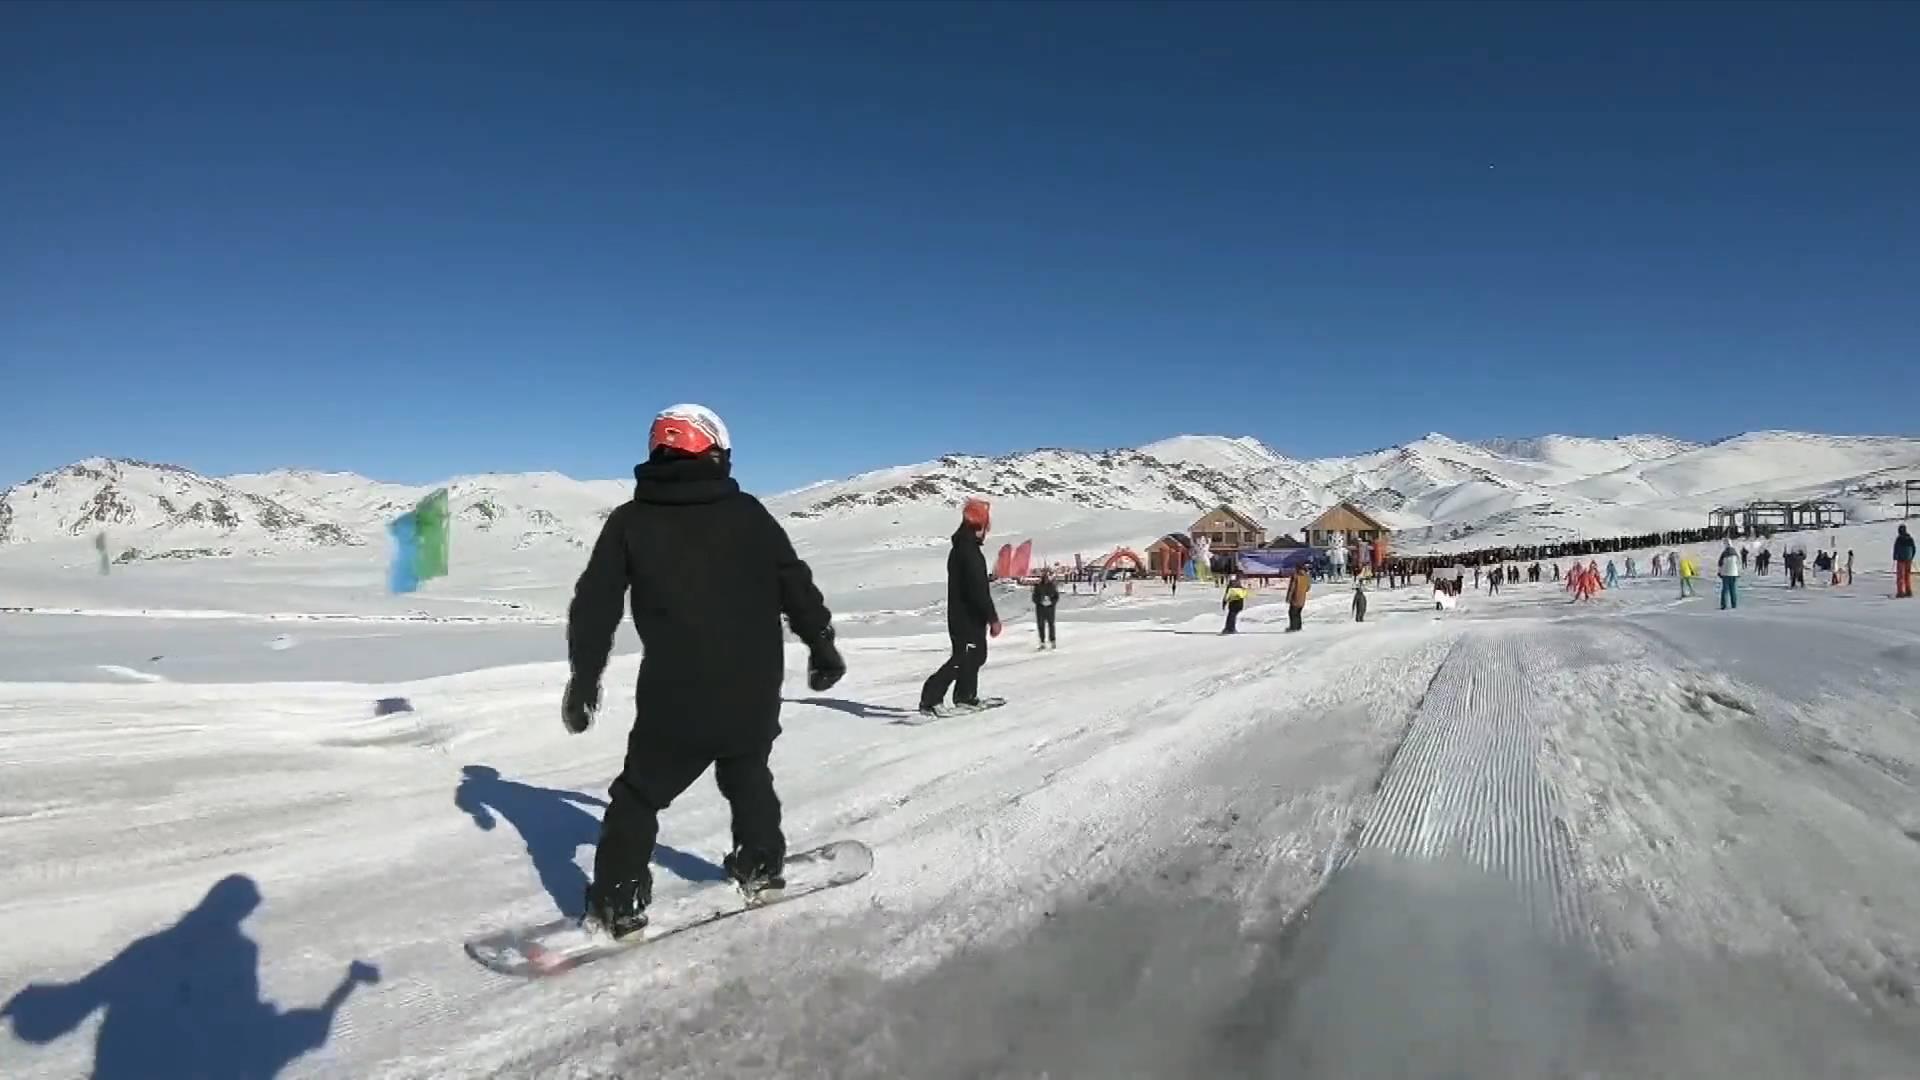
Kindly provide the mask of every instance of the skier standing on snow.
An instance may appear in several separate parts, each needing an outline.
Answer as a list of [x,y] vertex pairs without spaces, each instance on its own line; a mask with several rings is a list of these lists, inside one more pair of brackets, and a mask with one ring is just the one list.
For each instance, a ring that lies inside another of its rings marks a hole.
[[1605,582],[1605,586],[1610,589],[1616,587],[1618,578],[1618,574],[1614,560],[1610,559],[1606,565]]
[[1720,610],[1737,609],[1737,583],[1742,570],[1742,559],[1729,542],[1721,553],[1718,563],[1718,571],[1721,581]]
[[979,700],[977,678],[980,667],[986,662],[988,636],[999,637],[1002,627],[992,600],[982,548],[990,525],[990,506],[985,500],[969,498],[963,506],[962,521],[952,537],[947,569],[948,585],[947,617],[952,656],[924,683],[918,710],[925,715],[935,715],[951,687],[955,707],[974,709],[1001,702]]
[[1059,593],[1050,570],[1043,568],[1038,581],[1033,588],[1032,595],[1040,641],[1040,649],[1046,649],[1050,644],[1057,649],[1056,616]]
[[1916,545],[1914,539],[1909,533],[1905,524],[1898,526],[1893,552],[1896,582],[1896,598],[1909,598],[1913,597],[1912,586],[1912,566],[1915,556]]
[[1227,613],[1225,623],[1221,631],[1222,635],[1237,634],[1237,618],[1243,609],[1248,593],[1237,574],[1231,577],[1223,594],[1223,608]]
[[824,600],[778,521],[730,477],[730,437],[722,421],[705,407],[680,404],[658,414],[648,435],[649,460],[635,468],[635,497],[610,513],[577,585],[568,615],[569,677],[561,714],[569,732],[585,732],[600,704],[599,685],[629,591],[632,617],[643,647],[636,689],[637,718],[602,823],[586,915],[618,939],[644,928],[652,893],[651,863],[660,813],[711,767],[732,811],[733,850],[724,859],[728,873],[747,894],[784,887],[785,842],[769,758],[778,734],[784,661],[780,616],[810,649],[809,683],[816,692],[830,688],[845,672]]
[[1352,605],[1356,622],[1364,622],[1368,604],[1368,600],[1364,588],[1364,584],[1360,579],[1356,578]]
[[1489,596],[1496,595],[1499,591],[1503,578],[1503,573],[1497,566],[1488,578],[1488,592]]
[[1662,557],[1657,553],[1651,557],[1651,576],[1656,578],[1662,576]]
[[1845,568],[1845,579],[1848,586],[1852,585],[1854,581],[1854,552],[1850,549],[1847,553]]
[[1289,611],[1289,621],[1288,632],[1297,632],[1301,630],[1303,609],[1309,594],[1311,582],[1305,566],[1298,566],[1295,571],[1288,588],[1287,600]]
[[1681,598],[1697,595],[1693,582],[1697,572],[1697,567],[1690,555],[1679,562],[1679,572],[1681,589],[1680,594]]

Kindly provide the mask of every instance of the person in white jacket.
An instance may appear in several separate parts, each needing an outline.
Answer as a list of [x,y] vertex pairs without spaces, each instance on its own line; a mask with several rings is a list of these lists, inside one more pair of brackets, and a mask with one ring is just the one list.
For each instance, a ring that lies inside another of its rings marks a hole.
[[1737,584],[1741,569],[1741,558],[1730,543],[1723,550],[1718,561],[1718,570],[1721,582],[1720,609],[1725,610],[1731,607],[1737,610]]

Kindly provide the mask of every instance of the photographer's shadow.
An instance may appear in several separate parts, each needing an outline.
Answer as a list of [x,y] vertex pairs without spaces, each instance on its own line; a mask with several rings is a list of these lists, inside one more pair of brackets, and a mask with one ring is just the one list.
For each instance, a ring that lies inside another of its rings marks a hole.
[[258,946],[239,926],[263,901],[257,884],[249,876],[232,875],[215,884],[199,904],[169,928],[136,941],[82,979],[66,984],[35,983],[18,992],[0,1010],[20,1040],[46,1045],[78,1029],[93,1012],[103,1010],[91,1075],[97,1080],[266,1080],[327,1041],[336,1015],[356,986],[378,982],[378,968],[356,959],[320,1005],[284,1011],[260,996]]

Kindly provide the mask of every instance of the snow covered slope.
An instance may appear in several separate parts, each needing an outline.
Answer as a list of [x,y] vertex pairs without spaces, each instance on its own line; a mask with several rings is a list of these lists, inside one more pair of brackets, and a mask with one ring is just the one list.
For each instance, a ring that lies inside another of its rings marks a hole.
[[[1891,517],[1900,494],[1897,480],[1920,473],[1920,439],[1769,433],[1747,435],[1704,446],[1652,434],[1600,439],[1559,436],[1466,443],[1435,432],[1402,446],[1346,457],[1298,461],[1254,439],[1184,435],[1132,450],[1097,454],[1044,450],[998,458],[949,457],[802,489],[772,502],[798,532],[836,549],[870,543],[900,544],[903,528],[930,545],[951,526],[951,508],[968,494],[996,498],[995,529],[1005,535],[1034,538],[1038,552],[1099,551],[1123,542],[1137,544],[1190,523],[1199,510],[1226,502],[1262,521],[1272,534],[1294,531],[1335,501],[1351,500],[1397,531],[1402,549],[1439,551],[1510,542],[1539,541],[1699,526],[1714,506],[1759,497],[1838,498],[1856,521]],[[938,507],[923,527],[919,511]]]
[[[1314,589],[1302,634],[1286,634],[1277,592],[1259,592],[1234,637],[1221,637],[1214,595],[1149,587],[1125,620],[1095,620],[1105,597],[1064,596],[1059,652],[1032,652],[1024,619],[997,643],[983,683],[1007,708],[928,726],[899,725],[948,643],[938,617],[900,635],[847,640],[848,676],[826,696],[803,690],[804,648],[790,646],[776,770],[790,844],[847,836],[875,848],[876,872],[858,884],[671,938],[550,982],[523,983],[484,972],[460,951],[463,936],[579,910],[607,785],[624,752],[636,657],[624,649],[603,680],[611,707],[586,734],[565,736],[553,716],[568,674],[558,626],[540,663],[521,663],[443,624],[368,625],[363,644],[263,649],[264,626],[181,655],[177,625],[0,613],[0,665],[23,639],[44,650],[27,681],[0,680],[0,918],[0,1074],[20,1080],[196,1076],[306,1078],[572,1077],[771,1078],[1570,1076],[1871,1079],[1920,1076],[1920,712],[1920,607],[1893,599],[1884,566],[1849,586],[1787,591],[1779,577],[1749,579],[1738,611],[1675,597],[1671,579],[1631,579],[1578,606],[1553,584],[1521,585],[1436,614],[1421,589],[1378,590],[1366,624],[1351,622],[1341,589]],[[663,900],[713,881],[730,842],[726,801],[703,781],[663,815],[655,885]]]

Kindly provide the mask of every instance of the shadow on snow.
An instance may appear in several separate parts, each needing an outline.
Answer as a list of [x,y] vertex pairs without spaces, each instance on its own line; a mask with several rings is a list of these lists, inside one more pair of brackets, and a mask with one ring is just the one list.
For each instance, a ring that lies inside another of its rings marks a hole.
[[[542,787],[504,779],[494,767],[480,764],[465,765],[455,796],[455,804],[483,830],[492,830],[499,819],[505,819],[520,835],[542,885],[561,914],[574,918],[583,914],[588,875],[576,862],[577,850],[597,846],[601,821],[585,807],[605,808],[604,800],[574,791]],[[657,842],[652,860],[655,865],[689,882],[722,881],[727,877],[723,868],[705,859]]]
[[105,1011],[97,1036],[92,1076],[97,1080],[160,1080],[178,1077],[199,1080],[259,1080],[273,1077],[294,1060],[326,1043],[336,1014],[357,985],[377,983],[380,970],[365,961],[352,961],[336,986],[319,1006],[286,1010],[260,997],[258,946],[239,925],[263,902],[259,887],[250,876],[232,875],[216,883],[199,903],[168,928],[134,942],[76,983],[31,983],[0,1008],[18,1038],[33,1044],[48,1044],[78,1029],[95,1011]]
[[815,696],[801,699],[784,699],[785,704],[814,706],[840,712],[859,719],[887,719],[914,715],[912,710],[893,706],[873,705],[844,699]]

